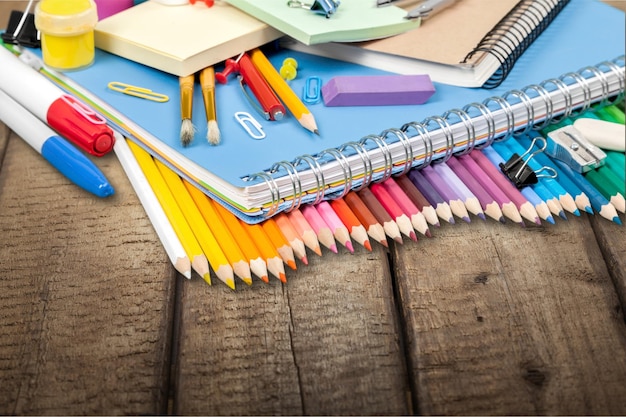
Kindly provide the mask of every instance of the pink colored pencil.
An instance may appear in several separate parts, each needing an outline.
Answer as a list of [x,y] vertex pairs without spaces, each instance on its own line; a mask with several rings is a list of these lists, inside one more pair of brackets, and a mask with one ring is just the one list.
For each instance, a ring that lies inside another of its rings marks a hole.
[[314,206],[322,218],[326,223],[332,232],[335,240],[339,242],[351,252],[354,253],[354,248],[352,244],[350,234],[347,228],[333,209],[328,201],[322,201]]
[[319,242],[333,252],[338,254],[338,252],[334,236],[331,229],[313,205],[306,205],[302,207],[301,212],[315,232],[318,238]]
[[295,255],[306,265],[308,264],[308,260],[307,256],[304,242],[291,222],[285,213],[278,213],[274,218],[274,220],[289,243]]
[[311,250],[319,256],[322,255],[321,249],[317,235],[300,210],[297,208],[286,213],[287,216],[297,232],[302,239],[306,247]]
[[417,231],[428,237],[432,236],[425,217],[422,213],[395,181],[394,178],[390,178],[381,183],[402,210],[410,219],[413,226]]

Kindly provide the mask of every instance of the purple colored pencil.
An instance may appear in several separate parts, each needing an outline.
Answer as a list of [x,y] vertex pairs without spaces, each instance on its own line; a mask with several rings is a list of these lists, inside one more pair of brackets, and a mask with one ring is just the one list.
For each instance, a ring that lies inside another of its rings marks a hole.
[[420,169],[411,169],[407,175],[411,181],[430,203],[435,209],[440,218],[452,224],[455,223],[451,210],[448,204],[441,195],[426,179],[423,175]]
[[422,169],[422,175],[426,178],[448,203],[451,209],[453,214],[467,222],[471,221],[467,210],[461,196],[458,195],[450,186],[438,173],[432,166],[428,166]]
[[440,163],[432,165],[433,169],[441,176],[455,193],[460,197],[469,213],[470,212],[485,221],[485,215],[479,201],[476,197],[463,181],[459,177],[447,164],[448,161]]
[[482,185],[465,167],[457,158],[453,156],[446,163],[456,174],[461,180],[472,192],[478,200],[485,214],[500,222],[504,222],[504,217],[499,204],[485,189]]

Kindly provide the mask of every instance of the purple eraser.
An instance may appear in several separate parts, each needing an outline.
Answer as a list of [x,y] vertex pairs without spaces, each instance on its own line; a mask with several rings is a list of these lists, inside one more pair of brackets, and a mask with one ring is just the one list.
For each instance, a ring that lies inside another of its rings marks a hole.
[[324,102],[326,106],[360,106],[393,105],[423,104],[434,94],[435,89],[428,75],[375,75],[373,76],[340,76],[334,77],[327,83],[321,89]]

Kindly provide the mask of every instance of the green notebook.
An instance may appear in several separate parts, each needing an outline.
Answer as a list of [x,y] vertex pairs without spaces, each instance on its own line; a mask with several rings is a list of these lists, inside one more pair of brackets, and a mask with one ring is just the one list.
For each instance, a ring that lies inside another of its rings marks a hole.
[[[396,35],[420,26],[420,19],[405,19],[406,11],[396,6],[376,7],[375,1],[351,0],[342,0],[334,13],[328,18],[305,7],[291,7],[287,4],[287,0],[265,0],[261,1],[247,0],[225,0],[230,4],[249,14],[291,37],[307,45],[329,42],[351,42],[378,39]],[[305,1],[304,4],[312,4],[313,1]]]

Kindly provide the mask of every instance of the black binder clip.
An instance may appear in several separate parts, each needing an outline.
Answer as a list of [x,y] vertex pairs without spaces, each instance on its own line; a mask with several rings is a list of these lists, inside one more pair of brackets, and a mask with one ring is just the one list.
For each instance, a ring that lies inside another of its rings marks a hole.
[[9,44],[38,48],[41,46],[40,39],[40,34],[35,25],[34,20],[34,15],[27,10],[23,12],[13,10],[10,15],[6,31],[2,33],[1,38],[4,43]]
[[303,8],[311,11],[315,13],[324,15],[326,18],[330,18],[331,15],[335,13],[340,3],[338,0],[316,0],[311,4],[307,4],[303,2],[294,0],[288,0],[287,3],[288,6],[294,8]]
[[[499,164],[501,170],[518,189],[538,183],[538,179],[544,177],[556,177],[556,173],[552,168],[544,166],[540,170],[534,171],[529,165],[530,160],[539,152],[543,152],[546,146],[546,140],[540,137],[535,137],[530,146],[522,155],[515,153],[504,163]],[[543,146],[536,151],[531,152],[537,141],[543,141]],[[539,174],[543,170],[553,172],[549,175]]]

